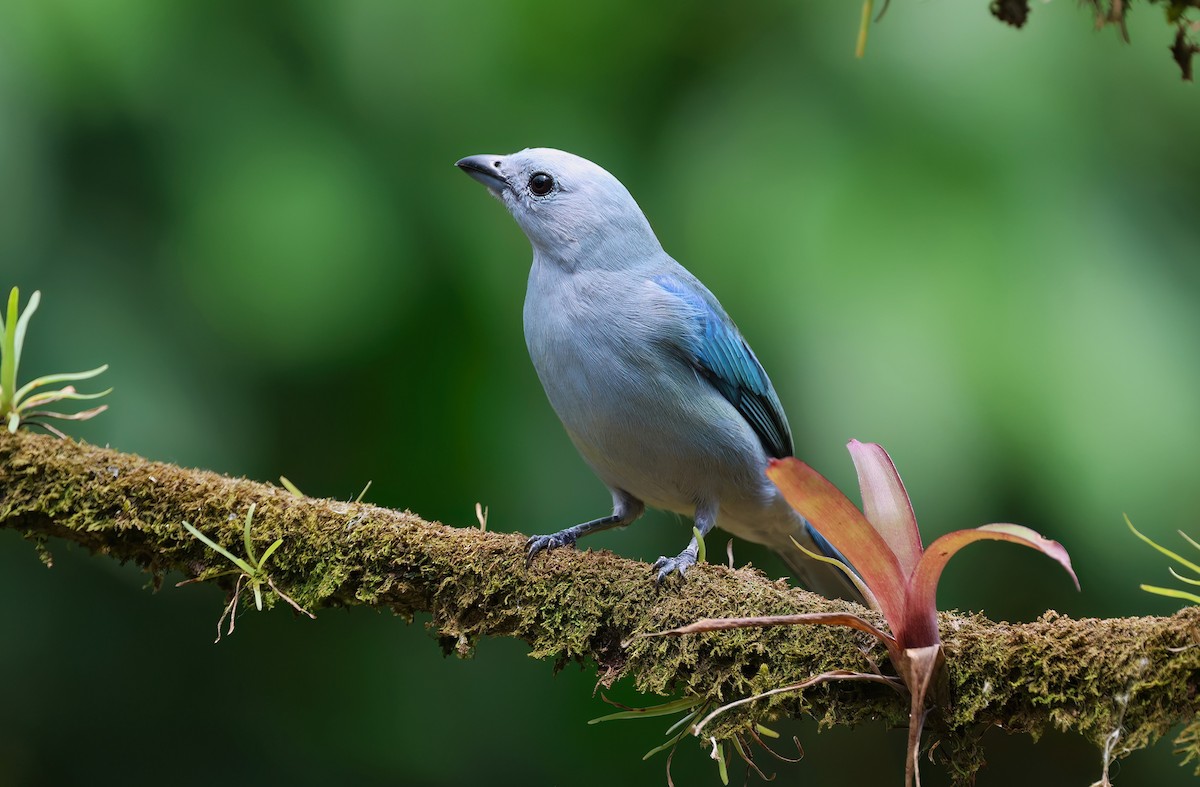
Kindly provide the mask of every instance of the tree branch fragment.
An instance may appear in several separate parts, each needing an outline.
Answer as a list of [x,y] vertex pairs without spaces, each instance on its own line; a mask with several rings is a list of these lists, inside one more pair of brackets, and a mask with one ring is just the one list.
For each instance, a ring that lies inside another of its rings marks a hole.
[[[282,537],[268,572],[274,584],[306,608],[355,605],[385,607],[408,620],[425,612],[445,651],[467,656],[480,636],[514,636],[526,641],[535,657],[595,663],[605,686],[625,677],[648,694],[685,693],[724,703],[837,669],[869,672],[878,663],[889,673],[885,650],[854,632],[829,627],[796,627],[718,632],[679,638],[644,638],[622,647],[633,635],[681,626],[703,617],[753,616],[852,611],[882,625],[881,619],[848,602],[832,601],[766,578],[759,571],[704,564],[690,569],[685,580],[654,586],[648,565],[603,552],[552,551],[526,569],[522,536],[425,521],[414,514],[358,503],[298,497],[279,487],[151,461],[126,453],[25,432],[0,434],[0,525],[42,545],[59,538],[143,568],[160,580],[172,570],[190,578],[229,567],[181,525],[184,519],[236,554],[242,550],[244,513],[256,503],[251,536],[258,551]],[[1179,723],[1192,722],[1178,742],[1193,759],[1200,750],[1200,609],[1188,608],[1170,617],[1073,620],[1050,611],[1031,624],[996,623],[978,615],[943,613],[940,618],[947,660],[950,704],[929,719],[927,737],[963,784],[983,761],[977,740],[991,726],[1038,735],[1050,727],[1078,733],[1110,752],[1130,751],[1148,745]],[[733,710],[705,728],[720,739],[745,730],[752,720],[808,714],[831,726],[879,720],[898,727],[907,724],[908,700],[886,686],[863,682],[830,682],[801,695],[781,694]]]

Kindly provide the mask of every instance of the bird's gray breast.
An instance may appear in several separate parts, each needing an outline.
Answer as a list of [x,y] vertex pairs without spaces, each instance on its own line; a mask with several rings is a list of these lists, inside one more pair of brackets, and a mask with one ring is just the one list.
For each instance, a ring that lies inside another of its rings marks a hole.
[[680,361],[666,357],[661,337],[672,330],[663,315],[657,313],[645,292],[647,281],[598,271],[566,272],[548,264],[536,264],[531,274],[524,310],[525,335],[530,356],[549,399],[569,431],[598,438],[613,431],[617,419],[628,416],[641,417],[634,402],[662,386],[666,364]]
[[700,376],[680,349],[694,324],[650,277],[604,271],[567,271],[555,265],[536,262],[530,276],[524,311],[525,333],[531,359],[551,403],[581,455],[610,487],[620,488],[656,507],[688,513],[699,503],[731,488],[756,495],[765,458],[755,432],[726,400]]

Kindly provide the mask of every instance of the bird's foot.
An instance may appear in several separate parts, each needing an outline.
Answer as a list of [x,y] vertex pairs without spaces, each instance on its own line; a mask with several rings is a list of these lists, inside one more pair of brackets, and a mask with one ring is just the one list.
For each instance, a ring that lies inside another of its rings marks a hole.
[[659,584],[667,577],[676,572],[683,577],[688,569],[697,562],[697,551],[694,546],[690,546],[675,557],[662,556],[653,564],[652,568],[656,572],[655,584]]
[[565,546],[575,547],[577,536],[576,528],[572,527],[549,535],[531,536],[526,543],[526,567],[530,566],[535,556],[541,552]]

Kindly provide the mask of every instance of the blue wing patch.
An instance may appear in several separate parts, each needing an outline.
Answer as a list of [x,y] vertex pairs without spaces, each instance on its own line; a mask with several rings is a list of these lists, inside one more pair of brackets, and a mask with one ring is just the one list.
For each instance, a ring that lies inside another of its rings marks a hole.
[[684,348],[692,364],[724,398],[730,402],[753,428],[770,456],[780,458],[793,455],[794,451],[791,433],[781,405],[769,379],[749,346],[712,296],[689,287],[677,278],[669,275],[659,275],[653,280],[666,291],[679,298],[692,308],[699,328],[697,341]]

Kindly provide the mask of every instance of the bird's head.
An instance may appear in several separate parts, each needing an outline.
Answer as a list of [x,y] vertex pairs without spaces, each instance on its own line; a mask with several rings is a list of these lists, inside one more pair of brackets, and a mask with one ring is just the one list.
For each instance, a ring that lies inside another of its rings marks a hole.
[[584,264],[614,266],[625,260],[643,259],[662,249],[641,210],[626,188],[603,168],[581,157],[557,149],[531,148],[509,155],[474,155],[459,160],[455,165],[487,187],[491,193],[503,202],[533,245],[535,252],[568,266]]

